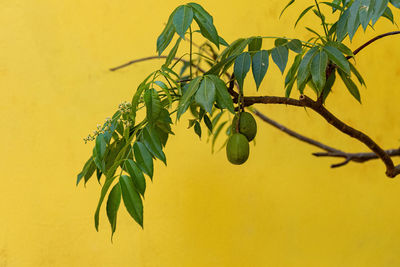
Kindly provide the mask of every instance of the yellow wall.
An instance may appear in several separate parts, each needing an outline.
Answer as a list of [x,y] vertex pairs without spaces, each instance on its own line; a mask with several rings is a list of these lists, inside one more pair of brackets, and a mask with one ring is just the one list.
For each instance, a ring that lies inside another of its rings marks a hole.
[[[313,158],[310,153],[318,150],[290,138],[259,121],[259,134],[248,163],[241,167],[230,165],[226,160],[224,151],[211,156],[209,144],[187,131],[185,121],[175,129],[176,134],[167,145],[168,168],[157,163],[155,179],[146,192],[144,231],[136,225],[122,206],[119,215],[116,237],[111,245],[109,226],[102,209],[100,232],[96,232],[93,225],[93,216],[100,188],[93,179],[85,189],[82,185],[75,187],[76,175],[92,150],[90,145],[84,145],[82,139],[115,110],[120,102],[130,99],[135,88],[147,73],[159,66],[160,62],[142,63],[114,73],[107,69],[131,59],[154,54],[156,39],[173,8],[184,2],[175,0],[162,1],[104,0],[93,1],[71,0],[14,0],[0,2],[0,75],[1,93],[0,116],[1,133],[0,238],[0,266],[400,266],[400,178],[392,180],[385,177],[383,164],[377,161],[364,164],[353,164],[334,170],[328,167],[334,160]],[[400,132],[398,101],[400,94],[400,38],[396,36],[378,42],[357,57],[357,65],[365,76],[368,88],[362,88],[363,105],[357,104],[339,83],[327,104],[330,109],[346,122],[367,132],[386,148],[399,146]],[[279,21],[277,17],[286,1],[199,1],[213,15],[219,32],[229,42],[240,36],[264,35],[309,36],[300,28],[295,31],[292,26],[300,8],[312,2],[303,0]],[[259,108],[273,118],[314,138],[349,151],[365,150],[362,145],[340,134],[312,112],[284,106],[266,106]],[[283,95],[282,80],[275,66],[270,68],[260,94]],[[390,23],[383,21],[376,25],[377,34],[395,28]],[[366,35],[360,34],[350,46],[354,48],[375,33],[370,30]],[[306,21],[317,25],[317,21],[310,16]],[[246,85],[254,87],[250,78]]]

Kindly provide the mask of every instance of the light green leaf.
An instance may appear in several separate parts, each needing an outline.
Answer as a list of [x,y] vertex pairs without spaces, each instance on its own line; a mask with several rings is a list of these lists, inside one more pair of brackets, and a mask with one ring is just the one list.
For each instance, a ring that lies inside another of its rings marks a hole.
[[185,39],[185,34],[192,22],[193,18],[193,11],[191,7],[184,5],[182,5],[177,8],[173,18],[173,22],[175,29],[175,30],[179,36],[183,39]]
[[257,91],[268,69],[269,63],[269,56],[268,51],[264,50],[260,50],[262,51],[259,51],[255,54],[254,55],[252,59],[252,70],[254,79],[256,83],[256,84]]
[[244,80],[249,70],[250,70],[251,58],[250,54],[247,52],[245,52],[241,54],[236,58],[234,68],[234,74],[237,81],[239,85],[239,89],[242,90],[243,90],[243,86]]
[[107,216],[110,224],[112,233],[111,238],[112,239],[114,233],[115,233],[117,221],[117,215],[121,200],[121,191],[119,183],[117,183],[110,192],[107,202],[106,207]]
[[287,64],[288,58],[288,48],[285,46],[280,46],[274,48],[271,53],[271,56],[276,65],[278,66],[282,74],[283,74]]
[[144,99],[146,106],[146,114],[147,120],[151,123],[155,122],[159,116],[161,111],[162,107],[160,100],[160,99],[156,90],[152,88],[149,89],[144,92]]
[[209,113],[211,113],[213,105],[215,101],[216,97],[216,93],[215,86],[212,80],[207,76],[205,76],[202,81],[195,95],[195,101],[205,110]]
[[122,198],[124,202],[124,204],[128,212],[135,221],[143,228],[143,205],[142,200],[134,185],[132,180],[129,176],[123,175],[121,175],[120,180],[120,185],[122,194]]

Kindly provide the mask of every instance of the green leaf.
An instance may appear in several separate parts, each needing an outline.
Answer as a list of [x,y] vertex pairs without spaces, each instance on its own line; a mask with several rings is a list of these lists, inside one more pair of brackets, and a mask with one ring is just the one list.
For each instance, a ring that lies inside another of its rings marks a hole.
[[197,121],[195,121],[194,124],[194,129],[195,133],[199,136],[200,139],[202,134],[201,127],[201,126],[199,122]]
[[292,5],[295,1],[296,0],[290,0],[289,2],[284,8],[281,12],[279,17],[280,19],[282,15],[288,7]]
[[349,62],[352,74],[353,73],[354,73],[360,83],[360,84],[365,86],[366,85],[364,80],[360,73],[358,71],[353,64]]
[[216,91],[215,86],[212,80],[207,76],[205,76],[201,82],[200,86],[195,95],[195,101],[205,110],[209,113],[211,113],[213,105],[215,101],[216,97]]
[[340,17],[337,23],[336,31],[337,37],[337,41],[341,42],[346,37],[347,31],[347,27],[348,19],[350,14],[349,9],[346,9]]
[[302,55],[300,54],[298,54],[295,58],[293,63],[286,75],[285,80],[285,87],[292,81],[294,81],[295,76],[299,67],[300,63],[302,60]]
[[288,58],[288,48],[284,46],[280,46],[274,48],[271,53],[271,56],[276,65],[278,66],[282,73],[283,74],[287,64]]
[[202,77],[199,77],[201,76],[195,78],[188,84],[188,88],[181,98],[180,102],[179,102],[177,114],[178,120],[182,114],[186,111],[190,104],[192,100],[192,96],[196,93],[199,87]]
[[206,126],[209,130],[211,133],[213,129],[213,127],[212,123],[210,119],[207,115],[206,115],[204,115],[203,119]]
[[[149,84],[147,83],[147,79],[141,83],[136,91],[136,92],[133,97],[132,102],[132,118],[134,121],[136,117],[136,113],[138,105],[140,101],[141,95],[142,97],[143,92],[149,88]],[[149,77],[150,76],[146,77],[149,78]]]
[[104,158],[107,146],[103,134],[99,134],[96,138],[96,142],[95,146],[93,150],[93,158],[96,165],[102,172],[105,172],[105,165]]
[[133,160],[129,159],[125,162],[125,168],[129,175],[132,179],[133,183],[134,183],[135,187],[143,197],[146,189],[146,183],[145,178],[140,168],[139,167]]
[[85,177],[88,171],[90,165],[91,165],[94,163],[92,155],[87,161],[84,166],[82,170],[77,176],[77,180],[76,185],[78,185],[82,178]]
[[228,109],[231,113],[234,113],[234,108],[232,99],[228,91],[228,89],[224,82],[218,77],[215,75],[208,75],[208,76],[213,82],[215,86],[215,90],[216,100],[217,103],[220,107]]
[[143,205],[142,200],[134,185],[132,179],[128,176],[124,175],[120,175],[120,185],[122,194],[122,198],[124,202],[124,204],[128,212],[135,221],[143,228]]
[[285,93],[285,97],[288,98],[289,98],[294,84],[295,83],[295,79],[292,79],[288,84],[286,87]]
[[304,10],[302,12],[299,16],[295,23],[295,26],[293,27],[296,27],[298,23],[304,16],[305,15],[315,6],[313,5],[312,5],[308,7]]
[[[365,31],[371,19],[371,15],[373,10],[373,3],[371,6],[371,0],[361,0],[359,12],[359,19],[364,31]],[[372,8],[369,8],[370,7]]]
[[167,48],[173,37],[175,32],[175,29],[173,25],[173,19],[175,12],[175,10],[170,16],[166,25],[162,32],[159,36],[157,40],[157,50],[159,55],[161,55],[163,51]]
[[275,47],[276,47],[284,45],[288,43],[288,40],[283,38],[279,38],[275,39],[275,43],[274,41]]
[[[85,185],[87,183],[90,178],[91,178],[94,173],[94,171],[95,171],[99,172],[98,171],[100,170],[96,168],[96,165],[94,161],[92,160],[90,163],[90,164],[87,169],[87,171],[84,176]],[[99,181],[99,176],[98,179]]]
[[359,91],[355,83],[347,76],[345,72],[344,72],[340,69],[338,69],[338,72],[341,78],[346,86],[348,90],[351,94],[357,101],[361,103],[361,100]]
[[138,141],[136,141],[133,146],[133,149],[136,161],[140,169],[152,179],[154,167],[153,166],[153,160],[152,156],[146,147],[142,142]]
[[184,5],[180,5],[177,9],[174,15],[173,20],[173,24],[178,35],[183,39],[185,39],[185,34],[192,22],[193,18],[193,11],[191,7]]
[[174,46],[169,53],[166,59],[165,66],[169,66],[174,58],[175,58],[177,51],[179,47],[179,45],[182,39],[180,38],[178,38],[175,45]]
[[342,43],[338,42],[336,42],[330,41],[326,43],[326,46],[331,46],[336,48],[346,55],[350,56],[354,56],[352,50],[348,47]]
[[168,87],[164,82],[160,81],[154,81],[154,83],[158,85],[166,95],[167,97],[169,102],[169,106],[173,105],[172,104],[172,97],[169,91],[169,88]]
[[316,53],[318,49],[318,47],[313,47],[306,53],[301,62],[299,66],[297,77],[297,86],[300,91],[300,88],[304,86],[308,77],[310,74],[310,65],[312,60]]
[[325,84],[326,80],[326,69],[328,61],[328,57],[326,53],[322,50],[318,51],[320,52],[317,52],[313,59],[311,63],[311,71],[312,79],[317,88],[319,92],[322,92],[322,90]]
[[151,125],[147,125],[147,126],[143,128],[143,133],[142,131],[143,137],[143,141],[146,147],[149,151],[152,154],[157,158],[164,162],[165,166],[166,164],[166,157],[162,149],[162,145],[157,135],[152,129],[153,128],[149,126]]
[[400,0],[390,0],[390,3],[397,8],[399,8],[400,10]]
[[194,18],[200,29],[201,34],[206,38],[216,45],[219,49],[219,36],[215,27],[213,23],[213,19],[211,15],[206,11],[199,4],[193,3],[189,3],[188,6],[192,7],[194,12]]
[[236,58],[234,68],[234,74],[237,81],[239,85],[239,89],[243,91],[243,86],[244,80],[249,70],[250,70],[251,58],[250,54],[247,52],[245,52],[241,54]]
[[151,88],[151,89],[146,90],[144,94],[144,99],[146,106],[146,114],[147,120],[151,123],[156,121],[160,114],[162,107],[157,91],[155,89]]
[[374,25],[377,21],[384,13],[389,2],[389,0],[376,0],[375,2],[373,15],[372,16],[372,25]]
[[331,90],[331,89],[334,84],[336,79],[335,70],[332,71],[332,72],[327,79],[324,88],[322,92],[323,100],[324,103]]
[[121,189],[119,183],[117,183],[112,189],[109,194],[106,206],[106,210],[108,219],[110,224],[112,233],[111,238],[112,239],[114,233],[115,233],[117,222],[117,215],[121,200]]
[[288,44],[287,42],[287,46],[288,48],[296,53],[301,53],[302,51],[302,45],[301,41],[297,39],[295,39],[291,40]]
[[324,4],[329,6],[332,7],[333,11],[338,10],[344,11],[344,10],[340,5],[333,2],[334,3],[328,2],[321,2],[318,4]]
[[214,149],[216,141],[221,131],[226,124],[228,122],[226,121],[222,123],[221,123],[214,132],[214,134],[212,140],[212,154],[214,151]]
[[346,74],[350,75],[350,66],[348,61],[344,55],[336,48],[331,46],[326,46],[322,49],[324,49],[328,56],[330,60],[346,73]]
[[381,16],[386,18],[394,24],[395,23],[394,20],[394,16],[390,8],[388,7],[387,7],[383,15]]
[[262,38],[260,37],[254,37],[250,39],[248,46],[248,51],[259,51],[261,49],[262,45]]
[[95,227],[98,232],[99,218],[99,214],[102,203],[109,188],[116,177],[116,176],[113,177],[107,177],[105,182],[101,190],[100,197],[96,210],[94,218],[95,220]]
[[349,9],[350,14],[347,23],[347,29],[349,36],[349,37],[351,41],[360,24],[359,14],[360,4],[360,0],[355,0]]
[[267,71],[269,64],[269,56],[268,51],[264,50],[260,50],[262,51],[259,51],[255,54],[254,55],[252,59],[252,70],[254,79],[256,83],[256,84],[257,91]]

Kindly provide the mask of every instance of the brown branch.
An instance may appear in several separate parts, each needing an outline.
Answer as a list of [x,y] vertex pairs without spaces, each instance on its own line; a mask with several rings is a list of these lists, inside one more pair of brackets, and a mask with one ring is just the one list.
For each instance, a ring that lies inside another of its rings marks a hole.
[[[395,35],[400,34],[400,31],[394,31],[386,33],[377,36],[368,41],[352,52],[354,56],[357,54],[366,47],[372,43],[378,40],[387,36]],[[353,56],[348,56],[345,58],[350,59],[353,57]]]
[[364,144],[378,156],[382,160],[386,167],[386,175],[391,178],[393,178],[400,173],[400,167],[395,167],[393,162],[389,155],[374,141],[368,136],[362,132],[351,127],[346,124],[340,120],[327,110],[324,106],[308,97],[304,95],[301,95],[299,100],[294,99],[290,98],[270,96],[256,97],[246,97],[244,98],[246,105],[257,104],[255,103],[272,104],[284,104],[296,106],[301,106],[310,108],[320,115],[330,124],[336,128],[340,131],[358,140]]
[[[321,157],[325,157],[344,158],[344,161],[340,163],[331,165],[332,168],[335,168],[343,166],[352,161],[354,162],[363,163],[370,160],[379,159],[378,155],[372,152],[360,153],[347,153],[329,146],[310,138],[300,134],[273,120],[257,110],[253,108],[252,112],[262,120],[267,123],[281,131],[301,141],[319,148],[326,152],[319,152],[313,153],[314,156]],[[392,149],[384,151],[391,157],[396,156],[400,156],[400,148],[398,149]]]

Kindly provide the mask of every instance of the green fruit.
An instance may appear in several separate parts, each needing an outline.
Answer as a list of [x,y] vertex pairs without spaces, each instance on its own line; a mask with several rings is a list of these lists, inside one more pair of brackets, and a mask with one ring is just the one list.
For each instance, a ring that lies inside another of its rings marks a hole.
[[249,143],[246,137],[242,134],[238,133],[235,133],[229,137],[226,147],[227,157],[229,161],[233,164],[238,165],[242,164],[247,161],[247,160],[249,156]]
[[[236,114],[234,118],[232,124],[232,129],[233,133],[237,133],[238,132],[246,136],[249,142],[253,140],[255,138],[257,131],[257,126],[256,122],[254,118],[250,113],[246,112],[241,112],[240,115]],[[240,116],[239,123],[239,131],[237,131],[237,126],[238,120],[237,122],[239,115]]]

